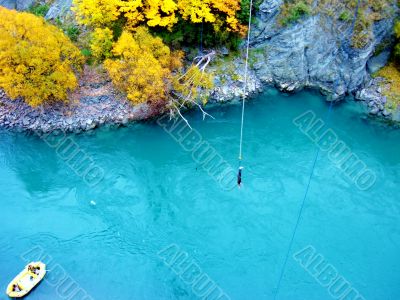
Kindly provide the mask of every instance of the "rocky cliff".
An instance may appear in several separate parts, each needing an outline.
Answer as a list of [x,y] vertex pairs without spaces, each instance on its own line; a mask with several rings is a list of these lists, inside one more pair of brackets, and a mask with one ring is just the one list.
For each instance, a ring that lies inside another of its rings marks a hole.
[[[252,78],[263,83],[273,84],[285,91],[294,91],[307,87],[317,88],[341,96],[347,93],[358,91],[369,77],[367,70],[367,65],[378,45],[391,38],[393,23],[398,9],[393,5],[393,14],[373,24],[372,33],[366,45],[360,49],[354,48],[351,44],[354,31],[354,23],[338,21],[339,15],[328,15],[321,12],[304,18],[297,23],[282,27],[277,23],[283,0],[264,0],[260,6],[252,29],[251,42],[253,61],[251,70]],[[336,14],[341,13],[338,8]],[[330,11],[335,11],[334,6]]]
[[[49,9],[45,17],[47,19],[51,19],[62,18],[69,14],[71,5],[72,5],[72,0],[56,0],[52,1]],[[27,10],[33,5],[37,3],[41,3],[43,1],[31,0],[0,0],[0,5],[10,9],[14,9],[22,11]],[[49,1],[44,1],[47,2]]]
[[[371,26],[363,28],[356,28],[361,25],[356,22],[358,18],[357,9],[353,9],[350,20],[341,21],[339,15],[344,8],[343,2],[328,1],[330,5],[329,9],[321,9],[321,2],[327,8],[326,1],[314,1],[313,11],[310,15],[302,17],[298,22],[284,26],[279,24],[279,18],[282,10],[283,0],[264,0],[259,7],[252,25],[250,59],[250,77],[248,88],[249,93],[259,90],[264,84],[271,84],[286,92],[294,92],[304,88],[316,88],[336,99],[350,93],[354,94],[366,86],[370,87],[371,73],[386,64],[388,57],[385,47],[391,46],[393,24],[398,12],[397,5],[393,3],[385,16],[373,22]],[[213,95],[218,100],[227,100],[241,95],[240,83],[229,82],[234,88],[225,88],[218,85]],[[373,97],[369,96],[358,98],[369,102],[373,99],[376,103],[370,105],[372,112],[378,110],[383,115],[389,116],[383,106],[385,99],[377,94]],[[235,73],[243,79],[243,58],[237,58],[233,60]],[[356,48],[353,44],[355,34],[365,34],[365,45]],[[373,56],[380,49],[383,53],[378,53],[378,59]],[[371,91],[367,90],[358,95],[366,95]],[[221,68],[226,72],[226,67]]]
[[[400,121],[400,111],[388,112],[385,108],[386,99],[382,94],[378,79],[372,79],[370,74],[386,64],[389,55],[385,49],[391,46],[393,24],[398,12],[398,8],[394,0],[376,0],[360,1],[366,3],[363,7],[345,6],[355,1],[341,0],[306,0],[310,8],[310,12],[293,21],[282,25],[281,18],[287,3],[295,3],[300,1],[263,0],[257,9],[251,29],[249,69],[249,77],[246,94],[251,94],[262,90],[264,85],[274,85],[285,92],[295,92],[304,88],[315,88],[330,96],[326,99],[339,99],[347,94],[354,94],[358,100],[364,101],[372,114]],[[118,124],[151,116],[155,113],[147,109],[131,107],[124,99],[116,99],[117,93],[109,92],[113,87],[106,88],[96,83],[96,88],[89,88],[79,102],[66,107],[62,106],[37,113],[24,105],[22,101],[10,102],[4,94],[0,94],[4,101],[0,108],[0,123],[7,127],[21,128],[25,130],[53,131],[58,129],[72,131],[86,130],[107,123]],[[216,101],[229,101],[243,95],[244,57],[231,53],[225,49],[221,49],[220,55],[211,67],[215,74],[215,87],[211,94],[211,98]],[[49,19],[62,19],[70,13],[71,0],[54,0],[46,16]],[[0,5],[23,10],[30,6],[35,0],[0,0]],[[374,6],[378,2],[386,7],[384,13],[377,12]],[[84,86],[90,85],[82,75],[80,90],[85,91]],[[364,24],[359,22],[370,15],[372,22]],[[356,34],[363,43],[355,45]],[[339,15],[346,11],[349,17],[345,19]],[[86,113],[87,109],[91,110],[92,114]]]
[[[360,88],[368,77],[367,68],[368,60],[372,57],[377,46],[392,36],[392,29],[395,16],[395,12],[386,18],[374,23],[371,36],[368,42],[363,48],[359,49],[352,46],[352,38],[355,33],[353,20],[347,22],[338,20],[341,9],[337,8],[330,9],[337,14],[330,15],[320,12],[305,18],[297,24],[281,28],[276,20],[282,4],[282,0],[265,0],[260,6],[253,32],[251,44],[253,48],[260,49],[257,59],[259,62],[254,70],[257,77],[264,82],[271,82],[285,90],[296,90],[306,87],[316,87],[334,93],[339,96],[349,92],[353,92]],[[353,18],[357,18],[355,11]]]

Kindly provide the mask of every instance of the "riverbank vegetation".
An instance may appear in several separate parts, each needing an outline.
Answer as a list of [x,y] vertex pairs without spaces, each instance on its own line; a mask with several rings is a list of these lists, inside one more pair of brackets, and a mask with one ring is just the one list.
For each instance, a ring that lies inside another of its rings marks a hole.
[[[173,114],[180,114],[180,109],[206,102],[208,92],[213,86],[213,75],[207,67],[216,52],[202,49],[217,49],[226,56],[219,57],[214,65],[223,62],[226,66],[215,71],[221,82],[228,81],[240,81],[241,75],[223,60],[239,58],[237,51],[247,31],[250,0],[73,0],[72,13],[65,19],[44,20],[43,16],[49,11],[49,2],[45,0],[35,4],[26,12],[18,12],[1,8],[0,37],[0,86],[10,98],[22,97],[30,105],[35,107],[44,103],[69,100],[73,91],[83,77],[79,74],[82,66],[105,73],[109,84],[118,89],[117,96],[122,96],[135,105],[145,103],[169,110]],[[288,26],[319,13],[344,26],[330,26],[336,29],[345,27],[345,32],[354,25],[352,37],[352,47],[363,48],[370,40],[373,23],[385,18],[393,7],[395,0],[360,1],[354,0],[323,0],[315,2],[311,0],[284,0],[277,19],[280,26]],[[390,81],[398,83],[397,65],[395,61],[378,73]],[[390,98],[397,103],[400,93],[395,90],[398,84],[393,84]],[[253,0],[253,9],[257,10],[262,0]],[[250,67],[254,65],[252,51],[250,51]],[[400,57],[400,46],[396,46],[396,57]],[[400,26],[397,34],[400,41]]]
[[59,100],[63,101],[67,100],[68,92],[76,88],[77,84],[76,72],[80,70],[83,62],[83,58],[78,48],[56,27],[47,23],[41,18],[29,13],[21,13],[0,7],[0,87],[12,98],[23,97],[28,104],[34,107],[48,101]]
[[396,43],[393,51],[391,60],[388,65],[384,67],[375,74],[373,75],[376,76],[383,77],[386,81],[381,87],[385,96],[386,96],[388,101],[385,107],[390,110],[395,110],[400,104],[400,21],[397,21],[394,27],[394,32],[396,39]]
[[397,62],[391,62],[380,70],[375,75],[386,79],[386,83],[381,86],[383,93],[387,98],[388,102],[386,103],[385,107],[391,111],[396,109],[400,104],[400,73],[399,66]]
[[139,26],[146,26],[153,35],[160,36],[168,46],[175,48],[203,46],[207,48],[225,46],[232,49],[237,49],[241,38],[245,35],[247,28],[246,26],[249,12],[247,7],[249,4],[249,0],[215,0],[211,1],[193,0],[173,0],[119,1],[109,0],[105,1],[93,0],[74,0],[73,7],[78,23],[93,31],[106,28],[112,30],[114,41],[118,39],[123,30],[133,31]]
[[46,22],[43,17],[50,7],[45,3],[34,4],[28,12],[18,12],[0,8],[2,22],[0,22],[0,47],[1,55],[0,86],[11,98],[22,97],[31,107],[58,100],[67,101],[70,93],[77,87],[79,75],[83,63],[97,65],[105,69],[113,83],[133,104],[148,103],[161,104],[172,111],[196,104],[199,96],[204,103],[206,92],[199,93],[212,87],[213,75],[207,72],[206,68],[215,52],[199,53],[199,48],[223,47],[236,50],[247,30],[249,0],[215,0],[211,1],[195,0],[73,0],[72,10],[75,20],[62,22],[58,19]]
[[[114,85],[127,94],[127,98],[134,104],[138,104],[146,102],[154,103],[165,102],[169,102],[169,106],[186,104],[179,100],[189,100],[197,97],[197,88],[211,88],[212,84],[212,77],[202,73],[198,66],[193,66],[182,72],[182,63],[183,51],[171,51],[169,47],[162,42],[161,38],[152,36],[146,27],[141,26],[136,29],[134,35],[128,31],[124,31],[119,39],[113,46],[112,53],[115,59],[107,59],[104,65],[114,83]],[[188,80],[181,81],[181,79],[188,75],[192,81],[188,87]],[[191,94],[185,94],[185,90],[191,90]],[[174,96],[178,96],[176,100],[173,104]]]

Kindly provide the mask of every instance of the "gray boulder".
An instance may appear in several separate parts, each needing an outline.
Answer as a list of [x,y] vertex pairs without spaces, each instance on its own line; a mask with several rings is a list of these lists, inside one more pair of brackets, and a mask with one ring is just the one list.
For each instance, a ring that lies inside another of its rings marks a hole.
[[56,0],[51,6],[45,17],[47,19],[51,19],[62,18],[69,14],[72,3],[72,0]]

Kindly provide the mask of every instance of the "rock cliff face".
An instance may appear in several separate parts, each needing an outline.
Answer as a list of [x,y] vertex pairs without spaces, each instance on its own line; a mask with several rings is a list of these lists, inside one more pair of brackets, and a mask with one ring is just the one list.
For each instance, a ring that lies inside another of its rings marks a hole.
[[[48,11],[45,17],[47,19],[53,19],[60,18],[62,19],[70,13],[70,9],[72,4],[72,0],[53,0]],[[21,11],[27,10],[33,5],[42,2],[37,0],[0,0],[0,6],[2,6],[11,9],[15,9]]]
[[[356,10],[354,10],[351,20],[341,21],[339,15],[342,7],[330,7],[331,14],[316,11],[309,16],[305,16],[295,24],[280,26],[278,20],[284,0],[264,0],[260,6],[252,26],[251,39],[249,79],[247,89],[248,93],[258,92],[264,84],[274,85],[284,92],[293,92],[306,88],[315,88],[326,94],[333,96],[327,99],[337,99],[349,94],[357,95],[357,100],[365,101],[373,114],[388,118],[393,117],[384,108],[385,98],[371,87],[371,72],[375,72],[386,64],[389,57],[387,50],[374,57],[377,48],[383,45],[389,46],[392,40],[393,24],[398,12],[398,7],[394,4],[389,15],[381,20],[375,22],[372,26],[368,41],[364,47],[360,48],[353,47],[352,41],[355,31]],[[228,89],[221,82],[227,82],[220,77],[226,77],[226,66],[220,67],[222,75],[217,75],[217,84],[212,96],[218,101],[226,101],[242,95],[244,72],[243,57],[232,59],[236,76],[242,79],[238,81],[228,78]],[[318,7],[321,1],[314,1],[314,7]]]
[[36,1],[34,0],[0,0],[0,6],[2,6],[6,7],[10,9],[25,10],[26,10]]
[[47,19],[54,19],[59,18],[63,19],[64,18],[70,14],[70,9],[72,4],[72,0],[55,0],[51,6],[45,17]]
[[373,26],[373,30],[370,40],[366,46],[361,49],[355,49],[351,44],[353,33],[353,22],[338,21],[339,16],[333,16],[320,13],[316,13],[301,20],[296,24],[283,27],[278,24],[278,18],[283,0],[264,0],[261,4],[252,28],[251,43],[252,49],[251,53],[252,67],[250,71],[252,78],[263,83],[273,84],[285,91],[294,91],[307,87],[317,88],[333,94],[337,97],[356,91],[361,88],[369,77],[367,70],[367,64],[379,44],[391,38],[394,19],[398,9],[393,6],[393,12],[390,17],[377,22]]

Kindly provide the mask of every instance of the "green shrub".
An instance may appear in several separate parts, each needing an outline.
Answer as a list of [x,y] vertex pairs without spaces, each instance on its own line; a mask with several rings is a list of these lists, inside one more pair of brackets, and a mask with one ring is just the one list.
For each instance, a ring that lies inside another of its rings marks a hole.
[[118,40],[122,33],[125,25],[126,20],[122,19],[118,19],[117,21],[113,22],[110,28],[113,32],[113,34],[114,40]]
[[77,26],[73,25],[68,25],[64,30],[66,34],[71,40],[72,41],[76,42],[80,33],[80,29]]
[[161,37],[166,44],[172,48],[179,49],[183,47],[196,48],[212,48],[224,46],[231,50],[235,51],[239,48],[242,38],[237,33],[224,30],[217,31],[216,33],[211,23],[199,23],[195,24],[180,20],[174,27],[172,32],[166,29],[158,28],[151,29],[152,33]]
[[89,65],[93,65],[93,64],[95,60],[93,56],[92,55],[91,50],[87,48],[83,48],[81,51],[81,53],[84,57],[86,61],[87,64]]
[[295,23],[300,19],[303,17],[311,14],[311,6],[303,1],[299,2],[292,3],[292,2],[285,3],[282,12],[282,14],[280,22],[281,25],[286,26],[290,24]]
[[33,14],[37,16],[39,16],[44,17],[47,13],[50,7],[46,4],[35,4],[30,7],[28,11]]
[[349,10],[345,10],[340,14],[339,19],[339,20],[345,22],[349,22],[351,21],[353,17],[351,12]]
[[[241,0],[240,4],[241,8],[239,12],[236,15],[237,19],[244,25],[247,25],[248,23],[249,16],[250,12],[250,0]],[[255,20],[254,16],[256,12],[257,10],[258,12],[260,6],[262,2],[262,0],[254,0],[253,3],[252,16],[253,14],[253,23]]]
[[90,57],[92,55],[90,49],[85,48],[81,50],[82,55],[86,57]]

